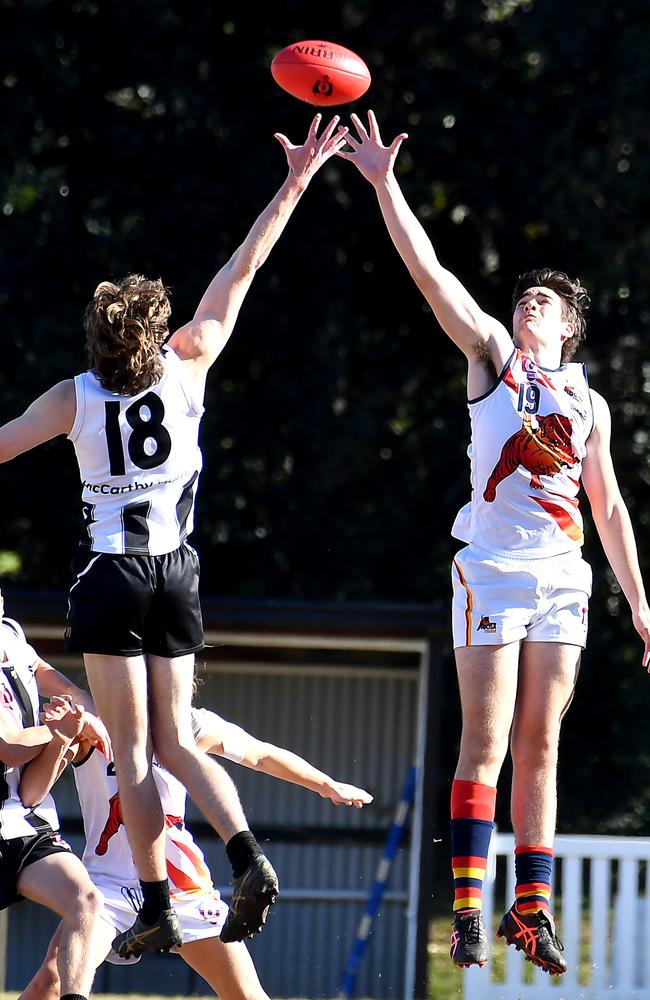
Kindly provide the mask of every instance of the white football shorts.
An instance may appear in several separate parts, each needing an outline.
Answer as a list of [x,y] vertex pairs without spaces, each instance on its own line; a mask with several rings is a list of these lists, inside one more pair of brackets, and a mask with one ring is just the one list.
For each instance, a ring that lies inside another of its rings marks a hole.
[[[228,905],[223,901],[217,889],[203,893],[187,894],[181,898],[172,895],[172,903],[181,925],[184,944],[210,937],[218,937],[223,927],[228,911]],[[102,918],[114,928],[117,935],[131,927],[136,917],[136,912],[126,893],[122,892],[122,882],[115,882],[96,876],[92,880],[104,895]],[[111,949],[105,960],[117,965],[132,965],[140,960],[140,956],[122,959]],[[132,890],[139,895],[140,891],[139,886],[133,885]]]
[[453,648],[480,645],[499,645],[521,640],[561,643],[585,647],[587,635],[588,601],[591,594],[592,578],[591,568],[578,550],[564,555],[532,560],[505,557],[483,551],[471,544],[458,552],[452,564],[453,603],[452,608]]

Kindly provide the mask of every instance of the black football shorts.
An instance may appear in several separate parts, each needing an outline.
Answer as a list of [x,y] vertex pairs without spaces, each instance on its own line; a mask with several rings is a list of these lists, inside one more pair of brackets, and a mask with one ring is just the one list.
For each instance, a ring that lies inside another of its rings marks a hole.
[[198,592],[199,578],[199,561],[195,550],[186,543],[172,552],[155,556],[100,553],[81,547],[73,563],[74,582],[70,588],[65,636],[65,649],[72,652],[124,656],[148,654],[172,658],[201,650],[204,644],[202,619]]
[[58,853],[71,853],[71,848],[60,836],[57,832],[48,827],[46,831],[38,832],[33,835],[14,837],[7,840],[0,838],[0,910],[7,908],[13,903],[23,899],[17,888],[17,884],[21,873],[25,868],[37,861]]

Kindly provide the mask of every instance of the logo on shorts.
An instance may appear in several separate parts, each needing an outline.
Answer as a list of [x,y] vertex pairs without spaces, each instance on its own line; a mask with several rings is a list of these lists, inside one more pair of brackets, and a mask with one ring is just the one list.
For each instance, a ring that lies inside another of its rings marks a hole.
[[489,616],[482,616],[479,623],[477,627],[477,631],[482,630],[491,633],[496,633],[496,623],[491,621],[490,620]]
[[587,625],[588,613],[588,607],[584,607],[580,610],[582,610],[582,625],[585,626]]

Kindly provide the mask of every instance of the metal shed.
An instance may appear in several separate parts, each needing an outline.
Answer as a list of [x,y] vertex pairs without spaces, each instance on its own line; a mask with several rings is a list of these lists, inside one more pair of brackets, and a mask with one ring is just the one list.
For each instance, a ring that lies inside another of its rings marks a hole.
[[[267,993],[277,997],[335,997],[409,766],[416,760],[418,773],[415,802],[403,843],[395,859],[355,987],[359,997],[426,997],[428,924],[432,885],[432,822],[437,780],[437,697],[442,644],[439,612],[429,606],[405,605],[273,603],[209,600],[203,602],[207,648],[197,664],[202,681],[197,700],[267,741],[292,749],[335,777],[364,786],[375,795],[375,803],[362,811],[338,808],[306,790],[225,762],[236,782],[250,823],[281,876],[281,897],[263,934],[249,945]],[[205,983],[176,956],[145,956],[137,969],[102,965],[94,991],[191,995],[209,992]],[[19,619],[40,655],[83,683],[81,661],[62,652],[63,597],[59,595],[5,593],[8,614]],[[11,908],[5,921],[6,957],[4,989],[22,989],[39,963],[55,920],[43,910],[24,902]],[[222,843],[190,804],[187,821],[205,851],[215,882],[227,897],[229,872]],[[79,810],[71,777],[64,776],[56,791],[63,832],[76,850],[82,846]]]

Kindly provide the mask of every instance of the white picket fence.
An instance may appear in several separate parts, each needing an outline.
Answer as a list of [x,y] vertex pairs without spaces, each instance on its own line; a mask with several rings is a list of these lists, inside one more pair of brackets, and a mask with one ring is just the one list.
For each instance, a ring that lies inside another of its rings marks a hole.
[[[507,948],[505,979],[496,982],[490,964],[484,968],[474,967],[465,971],[463,994],[465,1000],[528,1000],[532,998],[553,998],[557,1000],[650,1000],[650,839],[595,836],[558,836],[555,842],[557,882],[554,888],[556,917],[559,935],[564,943],[568,970],[562,977],[551,977],[530,965],[514,947]],[[504,910],[514,900],[514,840],[511,834],[494,834],[492,841],[484,893],[484,917],[494,949],[506,947],[501,940],[495,942],[493,933]]]

